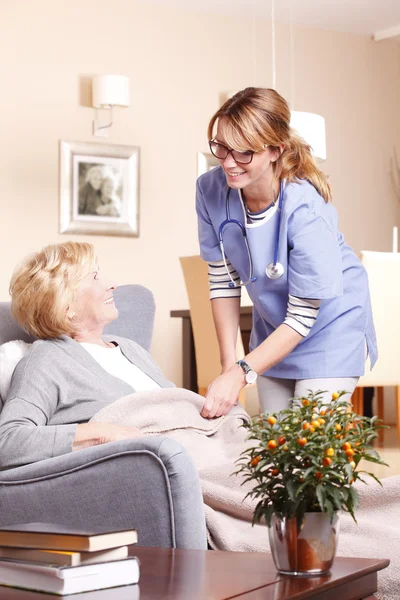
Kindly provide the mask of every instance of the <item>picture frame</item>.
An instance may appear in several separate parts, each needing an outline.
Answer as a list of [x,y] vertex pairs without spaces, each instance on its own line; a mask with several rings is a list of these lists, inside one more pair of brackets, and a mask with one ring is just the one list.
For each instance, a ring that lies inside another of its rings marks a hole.
[[97,143],[60,140],[60,180],[59,184],[60,206],[60,234],[81,234],[115,236],[139,236],[139,177],[140,149],[136,146],[114,145]]
[[219,166],[219,162],[217,158],[210,153],[206,153],[198,152],[197,155],[197,176],[199,176],[218,166]]

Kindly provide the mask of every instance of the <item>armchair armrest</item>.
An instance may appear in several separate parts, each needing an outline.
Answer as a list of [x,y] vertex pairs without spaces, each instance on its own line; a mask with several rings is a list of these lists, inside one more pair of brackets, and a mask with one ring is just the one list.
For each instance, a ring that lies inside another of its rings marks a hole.
[[50,522],[72,524],[79,526],[107,526],[111,528],[137,528],[140,546],[176,547],[200,549],[207,548],[203,504],[200,486],[196,470],[190,457],[182,446],[173,440],[159,436],[146,436],[141,438],[120,441],[93,447],[10,470],[0,472],[0,526],[26,522]]

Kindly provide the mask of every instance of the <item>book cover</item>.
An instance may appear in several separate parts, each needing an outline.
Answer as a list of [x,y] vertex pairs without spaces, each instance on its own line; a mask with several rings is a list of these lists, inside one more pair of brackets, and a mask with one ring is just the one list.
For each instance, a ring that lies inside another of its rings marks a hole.
[[40,591],[61,595],[78,593],[103,589],[113,587],[131,585],[138,583],[140,574],[139,561],[135,556],[121,560],[74,567],[64,567],[52,566],[36,563],[26,563],[4,559],[0,560],[0,585]]
[[122,546],[120,547],[94,552],[59,551],[55,550],[45,550],[26,548],[0,547],[0,558],[30,562],[36,562],[55,565],[66,566],[77,566],[83,564],[89,564],[93,563],[120,560],[128,556],[128,546]]
[[26,523],[0,528],[0,546],[58,550],[93,552],[137,543],[137,530],[117,530],[108,528],[96,527],[88,529],[60,524],[38,523]]

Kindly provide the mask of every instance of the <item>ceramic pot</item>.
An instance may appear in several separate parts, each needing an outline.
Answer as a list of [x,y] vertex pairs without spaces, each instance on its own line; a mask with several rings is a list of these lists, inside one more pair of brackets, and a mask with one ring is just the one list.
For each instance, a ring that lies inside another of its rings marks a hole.
[[289,519],[285,518],[281,519],[277,515],[273,515],[269,529],[269,538],[272,555],[277,570],[282,574],[303,576],[320,575],[327,573],[332,566],[336,552],[339,532],[339,516],[335,512],[332,523],[327,513],[317,512],[305,513],[303,523],[298,528],[296,517]]

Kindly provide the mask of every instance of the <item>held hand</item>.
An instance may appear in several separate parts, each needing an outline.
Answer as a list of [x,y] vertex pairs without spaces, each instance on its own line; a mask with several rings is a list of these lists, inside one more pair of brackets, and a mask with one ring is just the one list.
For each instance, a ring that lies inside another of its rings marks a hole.
[[206,400],[200,415],[206,418],[212,418],[222,416],[228,414],[233,405],[237,403],[238,397],[241,390],[246,384],[243,370],[236,364],[216,378],[210,385],[207,391]]

